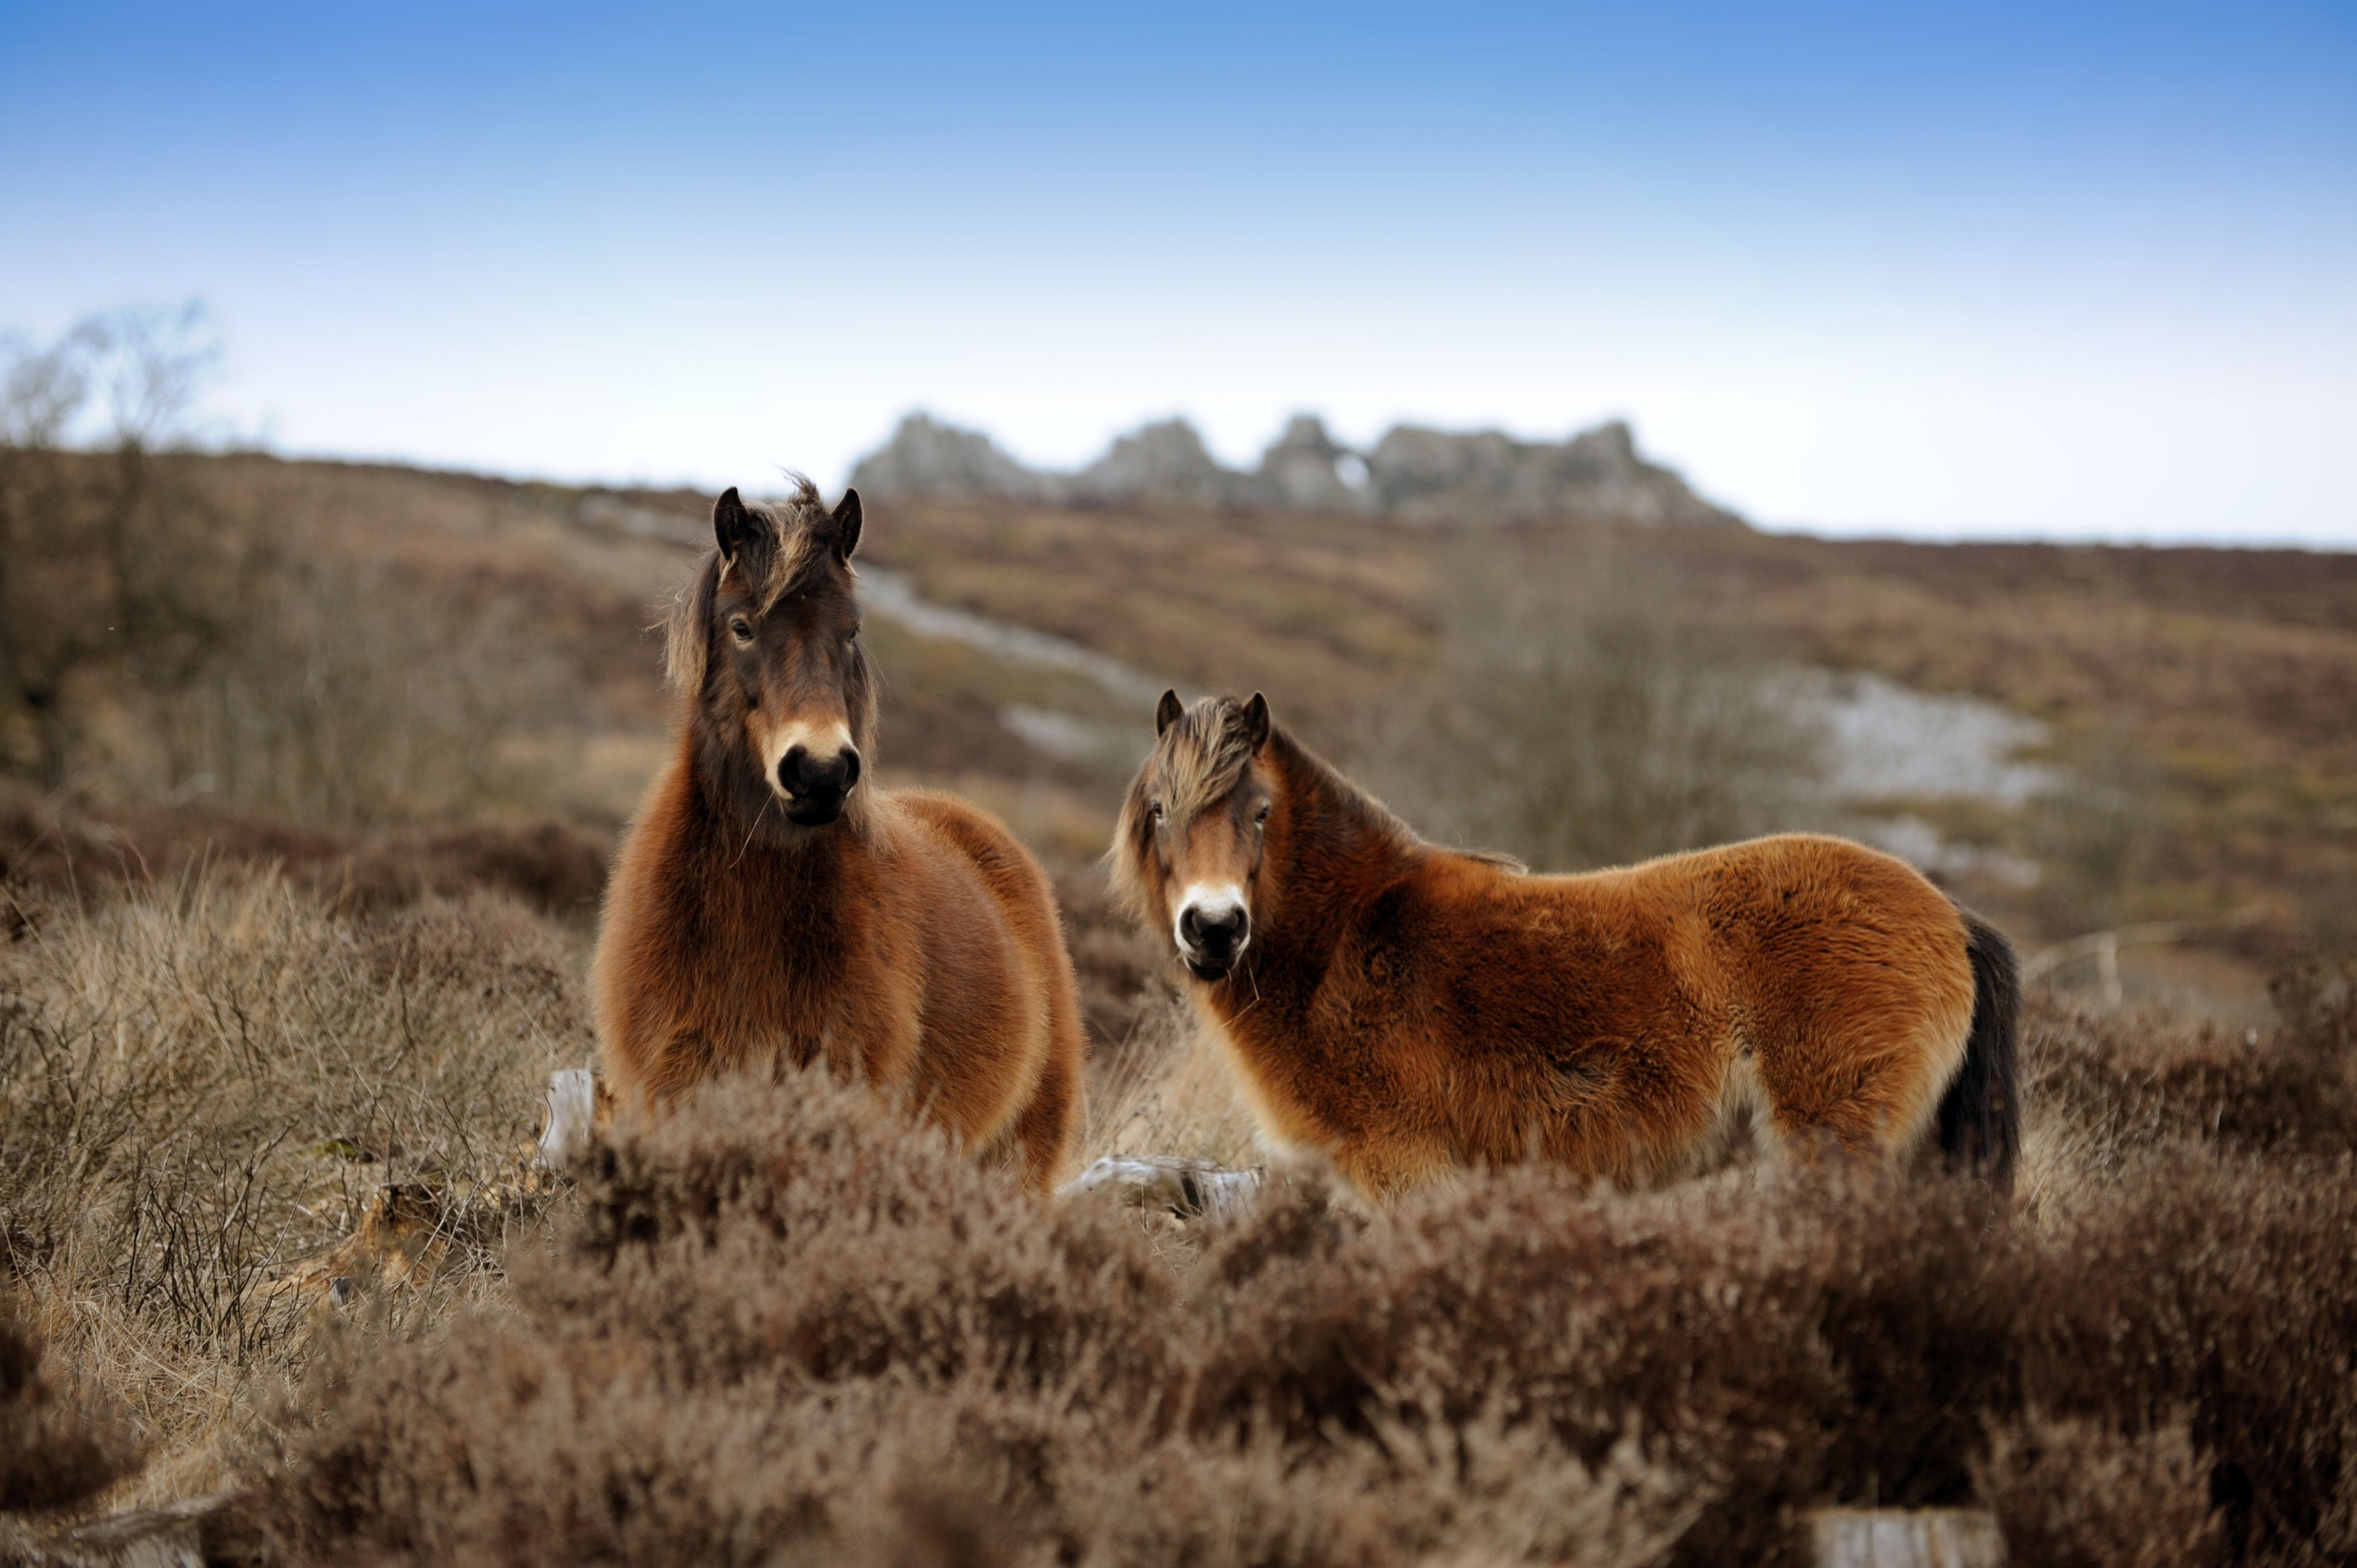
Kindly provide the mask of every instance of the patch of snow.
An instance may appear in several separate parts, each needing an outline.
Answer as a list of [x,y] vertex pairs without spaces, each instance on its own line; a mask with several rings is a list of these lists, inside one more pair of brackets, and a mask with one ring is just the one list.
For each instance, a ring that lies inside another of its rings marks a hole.
[[1849,801],[1900,799],[1972,799],[2016,808],[2055,787],[2061,777],[2052,767],[2020,759],[2018,753],[2046,742],[2048,725],[1978,698],[1923,694],[1877,674],[1820,672],[1809,679],[1807,701],[1825,725],[1830,738],[1828,787],[1838,799]]
[[883,615],[920,637],[966,644],[1011,663],[1075,674],[1092,681],[1114,696],[1149,710],[1168,683],[1070,639],[921,598],[907,576],[883,568],[865,565],[858,572],[861,605],[867,610]]
[[1145,757],[1150,737],[1144,725],[1118,725],[1091,721],[1065,712],[1026,704],[1008,704],[998,714],[1004,725],[1039,752],[1070,761],[1109,764],[1125,770],[1135,768]]
[[2020,889],[2036,886],[2042,874],[2038,862],[1992,847],[1965,844],[1944,839],[1932,824],[1910,812],[1892,817],[1857,819],[1849,825],[1856,836],[1928,872],[1947,875],[1975,875]]

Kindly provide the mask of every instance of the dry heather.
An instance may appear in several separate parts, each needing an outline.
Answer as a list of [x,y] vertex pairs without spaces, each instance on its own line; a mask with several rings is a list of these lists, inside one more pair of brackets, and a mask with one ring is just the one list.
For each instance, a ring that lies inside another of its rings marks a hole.
[[[2126,1033],[2050,1010],[2036,1021],[2046,1195],[2034,1217],[1992,1231],[1967,1190],[1736,1178],[1654,1196],[1580,1193],[1534,1171],[1471,1178],[1373,1219],[1340,1205],[1314,1174],[1288,1181],[1255,1216],[1172,1257],[1113,1208],[1031,1207],[1002,1181],[821,1079],[720,1097],[606,1152],[549,1251],[518,1263],[512,1310],[461,1313],[446,1337],[337,1356],[283,1422],[249,1511],[285,1561],[499,1562],[1410,1563],[1432,1558],[1706,1563],[1783,1561],[1795,1511],[1818,1501],[1995,1503],[2022,1563],[2336,1563],[2357,1550],[2357,1214],[2344,1106],[2356,1015],[2345,996],[2320,998],[2277,1040],[2179,1042],[2214,1070],[2183,1080],[2174,1112],[2121,1118]],[[2316,1112],[2292,1128],[2269,1109],[2286,1075],[2304,1076]]]
[[[517,1171],[547,1068],[583,1060],[578,932],[494,898],[339,918],[280,880],[213,877],[98,908],[46,907],[0,955],[0,1208],[20,1314],[49,1339],[49,1360],[0,1352],[0,1475],[37,1452],[85,1455],[14,1501],[68,1502],[147,1448],[156,1457],[115,1498],[242,1486],[238,1536],[283,1563],[1394,1563],[1493,1561],[1715,1563],[1788,1561],[1797,1513],[1820,1502],[1989,1502],[2023,1563],[2333,1563],[2357,1552],[2357,999],[2317,972],[2281,988],[2284,1027],[2255,1038],[2036,1005],[2030,1018],[2031,1125],[2016,1219],[1992,1229],[1968,1188],[1805,1182],[1739,1171],[1658,1195],[1580,1191],[1540,1171],[1472,1176],[1371,1217],[1308,1172],[1287,1173],[1252,1218],[1224,1225],[1150,1223],[1113,1203],[1034,1206],[1006,1180],[823,1078],[717,1093],[656,1129],[624,1129],[570,1190],[544,1193]],[[1097,1070],[1095,1146],[1233,1153],[1242,1124],[1168,1010],[1146,1006]],[[433,1223],[339,1300],[296,1267],[415,1202]]]
[[509,895],[544,912],[585,922],[595,918],[611,849],[610,836],[549,819],[380,828],[301,824],[204,801],[101,809],[67,797],[41,797],[0,779],[0,921],[22,920],[7,910],[65,899],[96,904],[111,901],[127,888],[168,885],[211,870],[271,868],[343,914],[386,914],[429,898],[458,899],[485,889]]

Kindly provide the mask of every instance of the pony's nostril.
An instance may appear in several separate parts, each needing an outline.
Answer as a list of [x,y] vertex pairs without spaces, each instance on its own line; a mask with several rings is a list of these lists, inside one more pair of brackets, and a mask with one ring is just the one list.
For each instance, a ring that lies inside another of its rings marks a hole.
[[827,758],[818,758],[800,744],[789,747],[778,764],[778,782],[790,797],[823,800],[847,794],[858,777],[859,762],[856,749],[846,746],[840,753]]
[[1182,911],[1179,926],[1181,937],[1191,946],[1212,952],[1223,952],[1238,944],[1243,936],[1246,918],[1243,908],[1230,907],[1207,914],[1191,904]]

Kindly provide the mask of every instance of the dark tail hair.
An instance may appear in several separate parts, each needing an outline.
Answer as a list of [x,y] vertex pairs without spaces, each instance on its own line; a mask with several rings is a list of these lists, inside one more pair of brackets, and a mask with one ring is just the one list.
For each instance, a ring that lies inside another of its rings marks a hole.
[[1960,907],[1968,931],[1967,952],[1975,981],[1975,1000],[1964,1061],[1937,1108],[1938,1144],[1956,1165],[1977,1169],[2000,1199],[2009,1194],[2020,1141],[2018,1043],[2020,989],[2018,961],[2009,941],[1993,925]]

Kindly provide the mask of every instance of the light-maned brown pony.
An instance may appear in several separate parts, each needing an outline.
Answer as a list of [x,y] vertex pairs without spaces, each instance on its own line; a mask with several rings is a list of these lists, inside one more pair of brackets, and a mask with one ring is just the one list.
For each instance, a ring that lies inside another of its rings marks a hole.
[[1000,823],[968,803],[939,793],[881,790],[874,781],[877,689],[863,645],[852,558],[861,532],[861,500],[849,489],[831,512],[806,481],[781,505],[746,506],[733,488],[715,506],[716,545],[679,599],[669,627],[667,671],[680,711],[674,754],[650,790],[619,850],[606,899],[593,983],[606,1070],[629,1098],[657,1108],[694,1083],[723,1073],[823,1060],[905,1100],[974,1150],[1012,1141],[1034,1190],[1048,1191],[1069,1165],[1082,1123],[1082,1033],[1073,972],[1048,883],[1034,860]]
[[1939,1146],[2006,1192],[2018,1144],[2016,961],[2005,939],[1896,858],[1835,837],[1787,834],[1577,875],[1529,875],[1510,861],[1434,846],[1271,722],[1265,699],[1208,698],[1189,708],[1166,693],[1157,710],[1157,741],[1125,797],[1111,856],[1115,888],[1142,924],[1174,941],[1202,1019],[1222,1045],[1266,1143],[1321,1151],[1366,1192],[1388,1195],[1452,1167],[1536,1158],[1627,1186],[1657,1183],[1702,1168],[1756,1121],[1808,1158],[1822,1145],[1897,1164],[1936,1133]]

